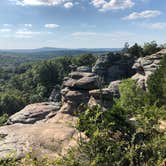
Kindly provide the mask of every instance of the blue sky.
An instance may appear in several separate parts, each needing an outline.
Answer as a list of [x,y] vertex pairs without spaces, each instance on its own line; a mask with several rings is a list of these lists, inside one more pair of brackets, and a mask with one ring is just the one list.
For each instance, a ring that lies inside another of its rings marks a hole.
[[155,40],[159,43],[165,43],[166,29],[166,0],[1,0],[0,9],[0,49],[15,49],[47,47],[83,48],[103,48],[122,47],[126,41],[132,44],[136,42],[142,44],[145,42]]

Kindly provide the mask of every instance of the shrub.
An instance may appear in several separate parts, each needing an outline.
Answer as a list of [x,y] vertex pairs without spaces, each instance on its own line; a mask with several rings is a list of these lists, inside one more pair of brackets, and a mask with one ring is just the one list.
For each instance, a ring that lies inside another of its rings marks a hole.
[[6,114],[2,114],[4,115],[0,116],[0,126],[1,126],[7,121],[8,117],[8,115]]
[[147,83],[148,84],[149,96],[151,103],[157,102],[159,106],[164,105],[166,105],[166,54],[161,62],[161,65],[154,73],[149,79]]
[[146,43],[145,42],[143,49],[144,55],[150,55],[159,51],[160,51],[161,48],[157,46],[159,45],[154,41]]
[[134,80],[128,79],[126,80],[125,80],[120,84],[119,88],[120,92],[120,96],[121,96],[118,102],[119,102],[119,103],[122,107],[123,108],[127,111],[128,111],[128,113],[132,115],[133,114],[138,110],[143,109],[143,108],[146,104],[147,97],[146,96],[146,92],[140,88],[138,87],[137,86]]

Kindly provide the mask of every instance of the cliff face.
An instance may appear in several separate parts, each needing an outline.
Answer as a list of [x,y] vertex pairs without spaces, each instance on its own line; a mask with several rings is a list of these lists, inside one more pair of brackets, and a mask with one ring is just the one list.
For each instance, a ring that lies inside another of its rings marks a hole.
[[126,78],[132,75],[132,73],[133,73],[131,68],[133,63],[133,59],[126,56],[122,57],[118,57],[118,59],[114,54],[112,55],[106,55],[100,56],[96,62],[97,63],[93,66],[92,71],[98,75],[102,76],[103,77],[105,82],[107,83],[111,83],[109,82],[114,81]]
[[[113,102],[113,98],[118,98],[120,94],[119,93],[118,87],[122,80],[116,80],[123,77],[123,72],[126,73],[126,71],[122,71],[119,65],[116,64],[120,71],[114,70],[110,70],[111,66],[107,64],[111,64],[107,58],[107,60],[100,58],[96,63],[93,69],[94,73],[89,69],[85,71],[85,67],[79,68],[79,70],[71,73],[64,80],[61,91],[61,98],[60,102],[54,102],[38,103],[26,106],[23,110],[11,116],[8,121],[6,126],[0,127],[0,156],[5,158],[10,154],[17,158],[20,158],[25,156],[27,152],[32,151],[34,156],[38,157],[42,156],[53,157],[58,157],[66,154],[68,149],[73,146],[76,146],[80,135],[85,138],[85,136],[76,129],[75,126],[77,122],[77,118],[76,113],[81,103],[87,104],[91,107],[97,104],[102,104],[105,109],[111,106]],[[166,50],[161,51],[148,57],[140,58],[134,63],[133,67],[137,72],[132,78],[136,80],[139,86],[146,89],[146,83],[147,79],[158,67],[161,59]],[[105,77],[109,76],[108,80],[112,80],[109,86],[102,89],[101,86],[101,78],[97,74],[101,74]],[[121,71],[122,73],[119,75],[117,74]],[[102,95],[102,101],[101,98],[101,93]]]
[[165,49],[161,50],[161,51],[149,56],[143,57],[136,60],[132,68],[132,69],[136,70],[137,73],[133,76],[132,75],[132,79],[136,80],[137,84],[142,88],[146,90],[147,84],[147,80],[151,74],[155,73],[154,72],[159,66],[161,60],[164,55],[165,53],[166,55],[166,49]]

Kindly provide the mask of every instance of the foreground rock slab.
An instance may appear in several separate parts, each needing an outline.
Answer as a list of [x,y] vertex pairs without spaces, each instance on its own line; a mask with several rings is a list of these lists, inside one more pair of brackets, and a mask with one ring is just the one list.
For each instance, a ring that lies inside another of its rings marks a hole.
[[[46,157],[54,159],[61,156],[65,155],[70,148],[77,145],[77,141],[79,140],[80,136],[80,135],[79,131],[75,128],[75,124],[77,123],[77,118],[68,114],[62,113],[60,110],[57,114],[45,121],[40,121],[40,123],[29,124],[17,123],[0,127],[0,158],[4,158],[5,159],[9,157],[13,157],[17,159],[23,158],[27,153],[32,152],[33,156],[38,158],[42,157]],[[36,111],[40,108],[41,104],[38,103],[38,107],[36,104],[35,110],[33,106],[33,110],[29,110],[30,112],[32,111]],[[52,107],[52,111],[54,111],[55,107]],[[51,106],[54,103],[50,103]]]
[[32,124],[41,120],[49,118],[49,114],[54,113],[55,113],[60,109],[60,105],[59,103],[49,102],[42,102],[44,103],[39,103],[31,104],[27,106],[23,109],[17,113],[11,116],[7,122],[7,124],[21,123],[26,124]]

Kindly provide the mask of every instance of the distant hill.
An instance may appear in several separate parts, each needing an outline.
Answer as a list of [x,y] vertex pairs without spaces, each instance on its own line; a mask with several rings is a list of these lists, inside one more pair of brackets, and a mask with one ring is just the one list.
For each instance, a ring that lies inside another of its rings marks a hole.
[[79,51],[97,52],[114,51],[118,51],[122,49],[120,48],[79,48],[73,49],[67,48],[63,48],[47,47],[41,47],[43,48],[29,49],[2,49],[1,48],[0,53],[30,53],[41,52],[45,52],[50,51],[48,52],[52,51],[50,52],[55,51],[70,51],[68,52],[73,51],[71,52],[76,51],[76,52]]
[[99,55],[110,52],[115,52],[121,50],[120,48],[83,48],[75,49],[61,48],[43,47],[44,48],[30,49],[20,49],[0,50],[0,59],[1,59],[0,63],[0,67],[11,68],[14,66],[17,66],[22,63],[37,61],[41,60],[45,60],[60,56],[73,56],[77,55],[90,53],[94,54]]

